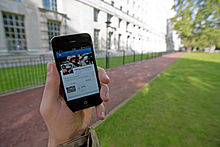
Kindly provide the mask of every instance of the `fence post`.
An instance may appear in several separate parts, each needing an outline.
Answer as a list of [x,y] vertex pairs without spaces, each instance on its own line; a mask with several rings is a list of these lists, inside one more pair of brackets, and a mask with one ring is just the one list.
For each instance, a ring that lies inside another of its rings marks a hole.
[[135,62],[135,51],[133,51],[133,62]]
[[123,50],[123,66],[125,63],[125,50]]
[[[6,61],[6,65],[5,65],[7,73],[6,75],[7,75],[6,79],[4,80],[8,81],[12,81],[11,78],[11,76],[8,69],[10,68],[10,63],[7,59]],[[7,84],[7,90],[10,90],[12,88],[10,84],[8,82]]]
[[[22,74],[20,78],[20,83],[22,88],[23,87],[25,86],[23,80],[24,82],[24,76],[26,75]],[[22,59],[18,59],[18,66],[23,66],[23,64],[21,60]],[[21,70],[19,71],[22,73],[24,73],[22,69],[23,68],[17,68]]]
[[43,76],[44,73],[43,68],[44,64],[42,64],[42,55],[39,56],[39,57],[41,69],[41,73]]
[[108,55],[109,53],[106,49],[106,69],[110,68],[109,67],[109,59]]
[[142,50],[141,57],[141,62],[143,59],[143,52]]

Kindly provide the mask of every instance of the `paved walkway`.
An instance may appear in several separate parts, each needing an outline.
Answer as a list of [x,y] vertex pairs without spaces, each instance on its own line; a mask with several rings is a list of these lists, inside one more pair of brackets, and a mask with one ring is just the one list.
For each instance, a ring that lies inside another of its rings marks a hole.
[[[46,127],[40,115],[39,110],[40,103],[43,90],[43,87],[42,87],[16,94],[0,98],[0,146],[37,146],[47,146],[47,142],[48,134]],[[183,55],[183,53],[175,53],[157,58],[134,63],[124,66],[108,69],[107,72],[111,80],[110,89],[110,101],[106,105],[106,112],[108,113],[119,104],[127,99],[134,94],[147,83],[157,76],[157,75]],[[93,123],[97,120],[93,119],[91,123]]]

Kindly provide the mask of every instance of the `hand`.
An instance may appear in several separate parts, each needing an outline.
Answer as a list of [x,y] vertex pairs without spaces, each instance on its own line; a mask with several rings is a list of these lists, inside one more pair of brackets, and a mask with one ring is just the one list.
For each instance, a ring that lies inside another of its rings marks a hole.
[[[47,78],[44,90],[40,107],[40,112],[47,126],[49,134],[48,146],[50,147],[59,145],[78,135],[81,135],[83,131],[87,128],[90,122],[91,118],[91,108],[89,108],[79,111],[73,113],[67,106],[64,99],[61,95],[60,82],[60,78],[55,65],[52,63],[48,63],[47,68]],[[103,68],[98,68],[98,73],[101,84],[100,96],[104,102],[109,101],[109,91],[108,84],[111,82]],[[104,118],[104,107],[103,103],[95,107],[98,119],[103,120]]]

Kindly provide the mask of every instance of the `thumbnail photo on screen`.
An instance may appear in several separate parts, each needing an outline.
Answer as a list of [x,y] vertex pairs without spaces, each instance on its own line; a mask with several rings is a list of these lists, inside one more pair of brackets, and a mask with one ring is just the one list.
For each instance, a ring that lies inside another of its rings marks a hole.
[[72,69],[79,67],[92,64],[92,54],[90,53],[86,53],[84,54],[80,54],[69,56],[68,55],[65,59],[65,61],[61,61],[60,64],[60,65],[63,75],[65,75],[69,74],[74,73],[74,70]]

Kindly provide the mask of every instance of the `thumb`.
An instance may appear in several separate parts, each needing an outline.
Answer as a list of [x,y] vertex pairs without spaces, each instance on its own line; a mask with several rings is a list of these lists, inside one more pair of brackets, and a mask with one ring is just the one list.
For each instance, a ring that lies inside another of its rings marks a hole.
[[44,91],[42,99],[42,101],[48,105],[53,104],[57,99],[59,95],[60,81],[60,79],[56,66],[52,63],[51,62],[47,64],[47,77]]

